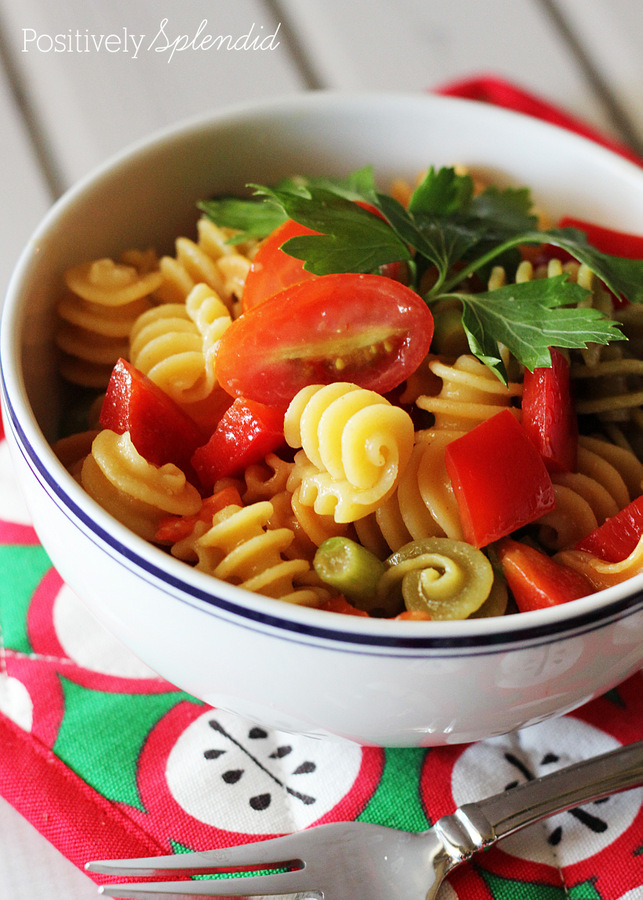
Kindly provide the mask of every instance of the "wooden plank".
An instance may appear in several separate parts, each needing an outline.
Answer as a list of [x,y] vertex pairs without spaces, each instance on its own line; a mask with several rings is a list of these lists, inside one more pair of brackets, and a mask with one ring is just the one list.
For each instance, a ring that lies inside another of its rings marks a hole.
[[41,142],[48,147],[54,180],[60,191],[107,156],[159,128],[225,104],[292,92],[305,86],[291,58],[278,21],[261,0],[225,0],[214,5],[192,0],[160,7],[156,0],[112,0],[108,3],[88,3],[84,0],[66,0],[64,5],[32,0],[1,0],[0,15],[4,22],[4,39],[34,120],[39,123]]
[[96,884],[64,857],[4,800],[0,798],[0,831],[2,838],[0,845],[0,877],[4,896],[13,900],[32,900],[39,897],[47,897],[57,900],[94,900],[98,897]]
[[643,18],[641,4],[635,0],[576,0],[552,0],[552,5],[577,42],[594,74],[598,89],[603,91],[607,102],[613,109],[613,120],[619,123],[626,136],[643,156]]
[[51,197],[38,160],[35,154],[16,99],[14,95],[6,72],[0,66],[0,120],[2,124],[0,131],[0,158],[5,185],[3,191],[3,209],[0,218],[0,308],[3,301],[6,287],[18,256],[33,230],[51,202]]
[[491,73],[513,81],[553,102],[560,103],[595,126],[614,132],[612,124],[587,81],[582,69],[541,4],[535,0],[487,0],[477,3],[466,0],[450,0],[449,4],[436,0],[402,0],[392,3],[367,0],[305,0],[282,0],[277,5],[298,39],[300,55],[305,58],[318,86],[344,89],[421,90],[458,78]]

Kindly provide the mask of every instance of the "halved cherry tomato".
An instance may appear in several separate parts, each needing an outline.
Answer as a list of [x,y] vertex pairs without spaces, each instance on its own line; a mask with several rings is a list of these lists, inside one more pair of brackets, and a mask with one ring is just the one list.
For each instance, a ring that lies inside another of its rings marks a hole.
[[619,562],[627,558],[635,549],[643,535],[643,495],[632,501],[618,513],[608,519],[576,544],[576,549],[585,551],[610,562]]
[[445,463],[455,494],[465,539],[474,546],[479,548],[499,539],[535,520],[556,506],[552,482],[542,458],[510,410],[506,409],[480,424],[467,433],[448,444],[445,450]]
[[220,342],[216,360],[216,373],[220,384],[233,396],[248,398],[267,405],[285,409],[298,391],[308,384],[350,381],[361,387],[385,393],[393,389],[415,371],[428,352],[433,332],[433,318],[427,306],[417,293],[401,283],[379,275],[346,273],[320,276],[294,285],[244,313],[226,330]]
[[279,447],[284,441],[283,429],[284,417],[283,411],[243,398],[237,398],[225,412],[208,442],[194,452],[191,461],[202,485],[210,490],[218,479],[237,474],[250,465],[264,459],[266,455]]
[[99,417],[102,426],[119,434],[129,431],[132,442],[137,451],[151,464],[159,466],[172,462],[191,476],[190,459],[195,449],[202,444],[206,436],[196,423],[159,387],[141,372],[124,359],[120,359],[113,369]]
[[557,562],[533,547],[506,537],[499,544],[497,548],[498,557],[508,584],[520,611],[525,612],[556,606],[593,593],[595,589],[589,581],[577,571]]
[[552,365],[548,367],[536,367],[533,372],[526,369],[524,375],[522,402],[522,423],[528,435],[540,453],[549,471],[577,471],[578,427],[572,399],[569,364],[565,356],[555,348],[550,348]]
[[316,276],[303,268],[303,261],[289,255],[280,249],[284,242],[294,237],[304,235],[313,235],[318,233],[294,221],[289,219],[271,233],[262,243],[253,260],[245,280],[242,301],[244,311],[260,303],[291,285]]

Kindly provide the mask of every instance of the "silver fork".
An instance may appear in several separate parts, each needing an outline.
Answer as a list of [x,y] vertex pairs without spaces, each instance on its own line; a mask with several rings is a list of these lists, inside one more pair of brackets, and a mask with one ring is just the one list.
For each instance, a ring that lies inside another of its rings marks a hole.
[[[407,900],[433,900],[447,873],[478,851],[527,826],[556,813],[643,784],[643,740],[568,767],[474,803],[465,804],[452,814],[441,817],[427,832],[411,833],[373,824],[350,822],[323,825],[283,837],[225,849],[140,859],[92,861],[85,868],[96,873],[142,877],[165,877],[235,873],[235,877],[190,881],[161,881],[100,886],[99,892],[109,897],[176,900],[207,897],[221,898],[287,895],[338,900],[359,896],[361,900],[388,900],[392,897],[403,897]],[[246,876],[239,873],[274,869],[287,870]]]

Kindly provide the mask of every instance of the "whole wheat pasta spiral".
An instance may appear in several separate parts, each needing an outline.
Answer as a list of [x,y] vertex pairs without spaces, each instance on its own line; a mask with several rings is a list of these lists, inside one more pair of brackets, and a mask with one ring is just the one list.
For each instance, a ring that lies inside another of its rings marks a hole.
[[351,522],[375,510],[392,492],[411,455],[414,439],[414,428],[410,416],[401,408],[393,406],[379,394],[345,382],[338,382],[328,385],[311,385],[301,390],[292,401],[286,413],[284,427],[286,441],[292,447],[303,447],[295,459],[301,502],[323,515],[332,515],[337,523]]

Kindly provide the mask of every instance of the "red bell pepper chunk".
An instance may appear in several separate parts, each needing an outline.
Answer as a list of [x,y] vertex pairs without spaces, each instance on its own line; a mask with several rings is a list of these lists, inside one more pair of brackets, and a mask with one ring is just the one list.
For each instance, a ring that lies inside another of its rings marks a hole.
[[339,597],[330,597],[319,604],[319,609],[324,609],[328,612],[333,612],[340,613],[345,616],[361,616],[368,619],[368,614],[364,609],[359,609],[351,603],[344,597],[340,595]]
[[569,364],[565,356],[555,348],[550,348],[552,367],[536,367],[533,372],[525,369],[522,400],[522,425],[538,450],[550,472],[564,471],[571,472],[577,470],[578,436],[578,426],[572,395]]
[[595,589],[585,577],[570,567],[559,564],[544,553],[531,546],[521,543],[510,538],[505,538],[498,544],[497,552],[507,582],[521,613],[555,606],[593,593]]
[[344,596],[340,595],[326,599],[320,603],[319,608],[330,612],[361,617],[368,617],[368,612],[357,608],[347,601]]
[[575,549],[584,551],[610,562],[619,562],[627,558],[635,549],[643,535],[643,495],[632,501],[618,513],[607,520],[578,542]]
[[159,523],[155,537],[156,542],[173,544],[190,536],[198,522],[211,523],[215,514],[230,505],[243,506],[242,500],[238,490],[235,486],[229,485],[203,500],[200,510],[196,514],[179,516],[171,515],[164,517]]
[[102,426],[119,434],[129,431],[134,448],[150,463],[157,466],[172,462],[189,475],[191,457],[195,449],[203,443],[205,435],[194,421],[159,387],[141,372],[124,359],[120,359],[113,369],[101,410],[99,421]]
[[203,486],[210,489],[218,479],[238,474],[248,466],[261,460],[284,443],[283,425],[284,421],[284,412],[257,402],[238,397],[225,412],[208,442],[196,450],[192,457],[192,464]]
[[589,243],[601,252],[611,255],[632,259],[643,259],[643,236],[614,230],[603,226],[568,216],[561,219],[558,224],[559,228],[574,227],[584,232]]
[[535,520],[555,506],[555,498],[551,478],[540,455],[522,427],[509,409],[505,409],[446,446],[445,455],[446,468],[454,489],[465,539],[478,548],[488,544]]

